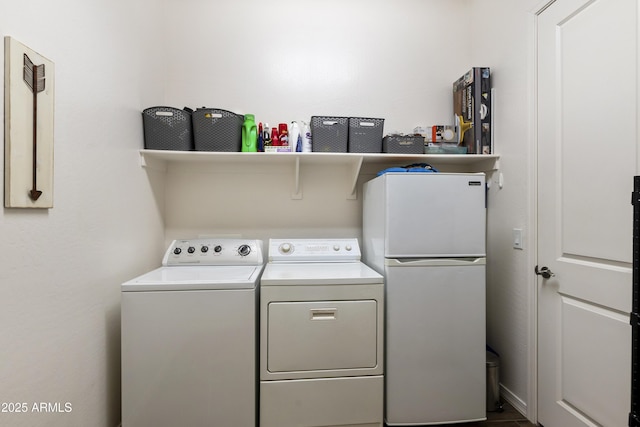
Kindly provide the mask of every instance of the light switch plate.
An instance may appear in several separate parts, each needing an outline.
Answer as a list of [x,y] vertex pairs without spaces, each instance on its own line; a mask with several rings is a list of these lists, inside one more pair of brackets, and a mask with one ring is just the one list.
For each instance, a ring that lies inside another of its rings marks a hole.
[[523,230],[518,228],[514,228],[512,232],[513,240],[513,248],[516,249],[523,249]]

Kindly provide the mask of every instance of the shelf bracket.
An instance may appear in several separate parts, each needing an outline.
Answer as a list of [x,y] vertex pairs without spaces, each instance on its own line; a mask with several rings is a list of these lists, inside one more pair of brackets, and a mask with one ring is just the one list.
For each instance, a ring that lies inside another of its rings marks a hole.
[[139,163],[141,167],[148,170],[152,170],[156,171],[165,172],[167,171],[167,162],[163,160],[157,159],[149,156],[145,156],[145,152],[139,152]]
[[353,200],[357,199],[357,182],[363,162],[365,156],[361,156],[352,162],[351,174],[349,185],[350,192],[347,196],[347,200]]
[[303,198],[300,179],[300,156],[296,156],[294,166],[294,187],[292,195],[291,193],[291,198],[295,200],[300,200]]

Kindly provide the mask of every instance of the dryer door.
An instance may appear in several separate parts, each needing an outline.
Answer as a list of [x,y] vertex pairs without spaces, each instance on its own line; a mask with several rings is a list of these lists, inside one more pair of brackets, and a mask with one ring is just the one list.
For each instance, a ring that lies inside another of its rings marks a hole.
[[296,372],[307,372],[309,378],[330,372],[346,375],[362,375],[362,370],[369,370],[378,366],[377,354],[378,324],[378,309],[376,300],[352,300],[342,301],[271,302],[268,306],[268,343],[267,366],[268,371],[273,373]]

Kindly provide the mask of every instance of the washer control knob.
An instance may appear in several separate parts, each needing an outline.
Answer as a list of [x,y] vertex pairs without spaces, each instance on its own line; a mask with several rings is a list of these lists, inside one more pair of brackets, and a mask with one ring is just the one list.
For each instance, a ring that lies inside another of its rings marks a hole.
[[352,246],[347,244],[345,247],[345,248],[347,251],[351,251],[352,250]]
[[188,247],[187,251],[189,254],[193,254],[195,251],[196,250],[195,247],[191,246],[189,247]]
[[201,248],[201,252],[203,253],[207,253],[209,249],[209,247],[205,245],[206,246],[202,246]]
[[336,245],[333,246],[334,251],[338,251],[340,250],[340,246],[336,244]]
[[220,245],[216,245],[214,248],[214,252],[219,253],[222,251],[222,247]]
[[177,247],[176,247],[173,252],[176,256],[177,255],[181,254],[182,250],[181,248]]
[[292,247],[291,244],[287,243],[283,243],[280,247],[280,251],[285,254],[287,254],[291,252],[292,251]]
[[245,244],[239,246],[238,251],[239,255],[244,256],[246,256],[250,254],[251,250],[250,246]]

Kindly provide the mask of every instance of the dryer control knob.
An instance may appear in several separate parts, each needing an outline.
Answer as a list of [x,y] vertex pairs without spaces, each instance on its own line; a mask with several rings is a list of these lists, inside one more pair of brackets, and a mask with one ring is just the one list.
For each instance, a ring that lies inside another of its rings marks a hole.
[[340,250],[340,246],[338,245],[334,245],[333,247],[334,251],[338,251]]
[[175,255],[179,255],[182,251],[182,249],[178,247],[176,247],[173,252]]
[[240,245],[238,249],[238,253],[242,256],[246,256],[250,254],[251,250],[250,246],[248,245],[242,244],[244,245]]
[[345,248],[347,251],[351,251],[352,250],[352,246],[350,245],[346,245]]
[[280,252],[286,254],[291,252],[292,248],[291,244],[287,243],[283,243],[280,247]]
[[209,249],[209,247],[205,245],[206,246],[202,246],[201,248],[201,252],[203,253],[207,253]]
[[219,245],[218,245],[214,247],[214,251],[217,253],[221,252],[222,251],[222,247]]
[[193,254],[195,251],[196,250],[195,247],[191,246],[189,247],[188,247],[187,251],[189,254]]

